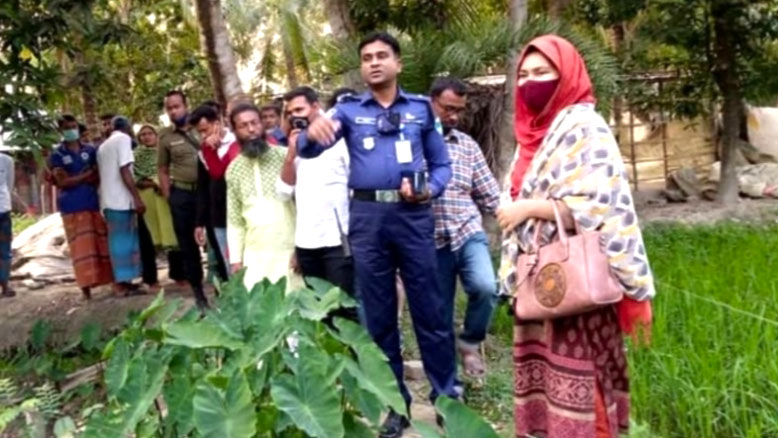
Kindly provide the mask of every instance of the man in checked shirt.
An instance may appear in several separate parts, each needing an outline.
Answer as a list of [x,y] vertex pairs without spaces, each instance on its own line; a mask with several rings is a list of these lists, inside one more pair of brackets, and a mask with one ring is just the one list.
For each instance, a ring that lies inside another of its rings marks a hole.
[[452,78],[439,78],[431,85],[430,94],[433,110],[441,122],[452,165],[452,177],[443,194],[432,202],[435,219],[435,234],[438,262],[438,279],[446,306],[445,312],[453,327],[454,321],[454,307],[457,276],[459,278],[468,297],[463,329],[457,340],[458,349],[461,355],[465,374],[474,378],[482,378],[485,373],[485,365],[478,346],[484,341],[497,300],[497,282],[491,259],[487,237],[482,226],[481,212],[494,215],[499,203],[500,189],[486,162],[479,146],[471,137],[456,129],[460,117],[466,109],[466,85],[460,81]]

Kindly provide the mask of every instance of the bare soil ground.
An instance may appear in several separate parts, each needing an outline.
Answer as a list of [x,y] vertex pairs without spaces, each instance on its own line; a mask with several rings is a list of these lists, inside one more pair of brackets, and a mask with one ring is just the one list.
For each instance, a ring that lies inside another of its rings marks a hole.
[[[31,329],[37,320],[46,320],[51,324],[52,330],[50,340],[55,343],[64,343],[78,336],[83,326],[90,323],[99,324],[105,331],[119,329],[126,320],[128,311],[144,309],[156,297],[150,294],[127,297],[116,297],[109,287],[101,287],[92,291],[93,298],[89,301],[83,300],[81,290],[73,283],[53,285],[37,290],[26,289],[21,283],[12,284],[17,293],[17,297],[0,299],[0,351],[26,343]],[[163,284],[166,296],[184,298],[187,305],[195,305],[188,287],[184,289],[169,282]]]
[[765,223],[774,223],[778,221],[778,199],[747,199],[741,198],[737,203],[725,206],[714,202],[697,200],[683,203],[675,203],[659,202],[655,200],[641,201],[639,194],[636,198],[639,219],[645,224],[667,222],[682,223],[692,225],[714,223],[727,220],[744,222]]

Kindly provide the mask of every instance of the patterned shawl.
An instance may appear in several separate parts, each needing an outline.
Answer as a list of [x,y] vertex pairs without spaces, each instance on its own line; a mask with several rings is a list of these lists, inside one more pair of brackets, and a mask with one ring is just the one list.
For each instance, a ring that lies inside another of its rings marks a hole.
[[133,150],[134,157],[133,170],[136,181],[147,179],[155,180],[157,175],[157,156],[158,152],[156,147],[150,147],[143,145],[139,145]]
[[[599,230],[602,234],[602,245],[606,250],[612,271],[621,283],[627,296],[640,301],[652,298],[655,293],[653,279],[634,207],[628,180],[618,146],[606,122],[595,112],[594,104],[575,104],[561,111],[553,122],[524,179],[518,199],[554,199],[563,201],[581,228],[587,230]],[[503,253],[500,276],[504,293],[514,294],[517,279],[515,267],[519,253],[527,251],[537,226],[541,226],[540,245],[550,243],[556,234],[556,223],[531,218],[508,234],[503,244]]]

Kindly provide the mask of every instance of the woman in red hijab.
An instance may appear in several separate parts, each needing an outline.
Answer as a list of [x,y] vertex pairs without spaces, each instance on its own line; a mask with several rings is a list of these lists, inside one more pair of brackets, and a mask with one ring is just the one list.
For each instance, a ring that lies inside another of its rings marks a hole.
[[591,82],[583,59],[571,43],[557,36],[547,35],[531,40],[520,56],[516,98],[515,132],[519,149],[511,177],[510,201],[499,208],[497,218],[506,235],[500,274],[504,291],[513,294],[517,284],[516,262],[519,254],[527,252],[538,228],[541,246],[553,241],[557,233],[552,202],[560,206],[562,221],[567,229],[579,228],[601,233],[601,242],[613,275],[622,287],[625,298],[619,303],[576,315],[537,321],[517,320],[514,339],[515,383],[515,416],[517,438],[529,435],[550,438],[614,438],[627,429],[629,405],[627,371],[622,333],[631,333],[636,322],[650,327],[651,315],[650,299],[655,295],[652,276],[636,215],[628,181],[618,146],[607,124],[595,110]]

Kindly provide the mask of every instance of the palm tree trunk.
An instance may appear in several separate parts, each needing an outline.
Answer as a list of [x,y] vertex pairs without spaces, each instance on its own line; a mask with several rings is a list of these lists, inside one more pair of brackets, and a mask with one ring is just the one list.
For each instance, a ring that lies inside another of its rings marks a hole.
[[356,33],[356,29],[350,17],[348,5],[346,0],[324,0],[325,8],[328,16],[328,20],[334,37],[339,41],[344,41],[353,37]]
[[[325,8],[328,15],[328,19],[334,38],[339,42],[345,42],[355,38],[356,34],[356,28],[349,14],[349,10],[347,0],[325,0]],[[345,85],[354,88],[358,88],[362,83],[360,72],[357,69],[348,71],[344,75],[344,79]]]
[[[91,80],[87,75],[79,80],[82,108],[85,122],[90,134],[90,137],[94,139],[101,138],[102,134],[101,126],[96,113],[96,103],[93,92]],[[74,54],[74,70],[80,72],[86,71],[86,60],[83,52],[79,51]]]
[[571,3],[571,0],[546,0],[546,3],[548,15],[555,19],[559,19],[567,6]]
[[282,37],[282,49],[285,62],[287,77],[287,85],[290,89],[298,86],[298,80],[293,50],[288,35],[283,34]]
[[226,108],[228,103],[236,99],[246,98],[238,76],[235,58],[224,19],[220,0],[196,0],[195,4],[200,31],[201,41],[201,47],[207,59],[215,97],[222,106]]
[[[514,48],[509,55],[509,61],[506,75],[504,95],[503,116],[501,126],[497,168],[497,175],[500,181],[510,172],[510,166],[512,162],[516,147],[516,142],[513,129],[514,125],[516,76],[519,52],[519,48]],[[510,0],[509,7],[509,14],[513,27],[514,32],[518,31],[526,22],[528,14],[528,0]]]
[[82,84],[81,89],[81,93],[82,103],[86,125],[90,134],[90,138],[94,139],[99,138],[102,136],[101,126],[96,113],[96,104],[92,88],[90,84]]

